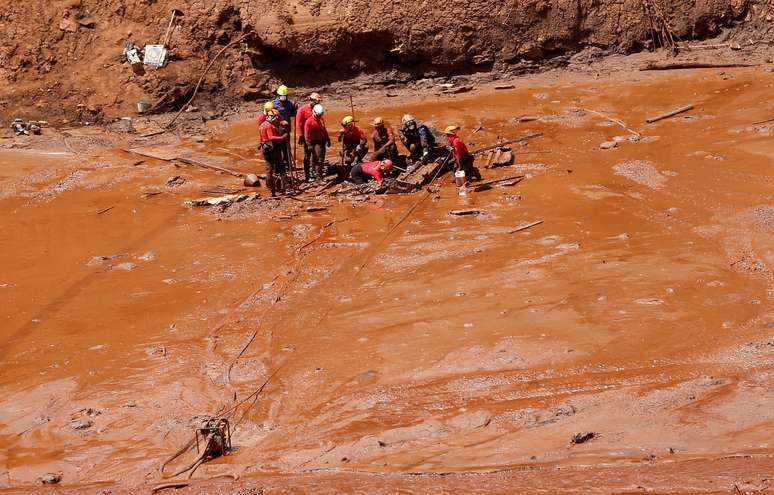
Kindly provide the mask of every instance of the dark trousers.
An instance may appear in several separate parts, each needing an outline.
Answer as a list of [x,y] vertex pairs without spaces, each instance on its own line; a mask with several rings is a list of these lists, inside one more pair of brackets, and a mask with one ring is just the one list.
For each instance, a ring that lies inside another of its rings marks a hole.
[[303,146],[304,156],[303,160],[304,174],[306,180],[309,180],[311,178],[310,169],[310,165],[312,154],[311,146],[308,142],[304,141]]
[[317,176],[317,180],[321,180],[323,177],[323,167],[325,162],[326,146],[326,141],[312,141],[309,145],[311,152],[311,166],[313,166]]
[[363,172],[362,167],[362,163],[356,163],[352,168],[350,174],[351,178],[355,184],[362,184],[366,183],[370,178]]

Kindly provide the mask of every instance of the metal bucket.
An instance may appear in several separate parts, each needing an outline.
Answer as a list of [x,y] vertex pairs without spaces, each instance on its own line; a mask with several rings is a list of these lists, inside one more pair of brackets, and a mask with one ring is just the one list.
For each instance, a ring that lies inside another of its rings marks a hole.
[[140,115],[141,114],[148,110],[148,106],[147,102],[143,101],[139,101],[137,104],[137,111]]

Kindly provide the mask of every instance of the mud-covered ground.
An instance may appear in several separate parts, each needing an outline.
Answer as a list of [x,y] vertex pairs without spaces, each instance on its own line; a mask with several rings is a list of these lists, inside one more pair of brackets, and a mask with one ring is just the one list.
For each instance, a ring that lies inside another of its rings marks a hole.
[[[720,493],[772,491],[774,472],[774,280],[773,123],[753,124],[774,117],[771,64],[745,68],[597,74],[547,74],[510,81],[513,89],[495,90],[498,80],[461,95],[361,99],[356,110],[364,123],[378,114],[395,124],[406,110],[437,126],[458,122],[471,149],[538,131],[544,135],[516,148],[516,165],[482,172],[485,180],[525,174],[520,184],[461,195],[446,176],[437,192],[352,198],[304,195],[297,200],[258,200],[224,208],[187,208],[182,203],[220,187],[242,188],[240,179],[214,171],[127,153],[128,146],[182,151],[239,172],[264,171],[256,153],[253,121],[211,121],[200,137],[156,136],[127,143],[124,133],[86,129],[4,140],[0,156],[0,340],[0,493],[43,492],[37,478],[49,472],[63,475],[58,493],[147,493],[159,481],[158,464],[187,441],[202,418],[220,413],[231,418],[236,452],[201,467],[184,493],[514,493]],[[650,125],[644,119],[689,104],[694,110]],[[591,441],[572,445],[572,435],[594,431]],[[449,210],[476,208],[480,215],[456,217]],[[240,475],[240,481],[206,479],[225,473]],[[332,109],[328,122],[336,122],[348,108]],[[540,220],[544,223],[512,234],[517,227]],[[250,396],[270,378],[261,395]]]

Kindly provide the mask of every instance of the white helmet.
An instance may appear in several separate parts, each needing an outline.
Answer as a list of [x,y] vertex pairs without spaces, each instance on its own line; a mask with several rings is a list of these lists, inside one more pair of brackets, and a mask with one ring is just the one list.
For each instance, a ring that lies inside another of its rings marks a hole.
[[412,115],[408,114],[404,114],[402,118],[402,123],[405,125],[410,122],[415,121],[415,119]]
[[312,110],[314,115],[319,117],[323,115],[324,113],[324,109],[322,105],[320,104],[315,104]]

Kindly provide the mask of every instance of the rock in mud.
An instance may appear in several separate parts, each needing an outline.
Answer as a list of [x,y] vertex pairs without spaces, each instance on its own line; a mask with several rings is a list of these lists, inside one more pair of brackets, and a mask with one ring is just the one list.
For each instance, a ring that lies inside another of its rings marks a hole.
[[121,263],[113,267],[113,269],[120,270],[129,271],[133,270],[138,267],[137,266],[136,264],[129,262],[124,262],[126,263]]
[[144,254],[138,257],[139,260],[144,261],[151,261],[155,259],[155,252],[153,251],[149,251]]
[[618,142],[616,141],[605,141],[599,145],[599,148],[605,150],[612,149],[618,147]]
[[47,473],[38,478],[39,482],[43,484],[57,484],[61,482],[62,478],[62,473]]
[[246,174],[243,182],[244,186],[249,187],[259,187],[260,185],[260,181],[259,177],[255,174],[250,173],[252,174]]
[[580,432],[572,435],[571,440],[571,444],[581,444],[589,441],[597,437],[599,433],[591,432]]

